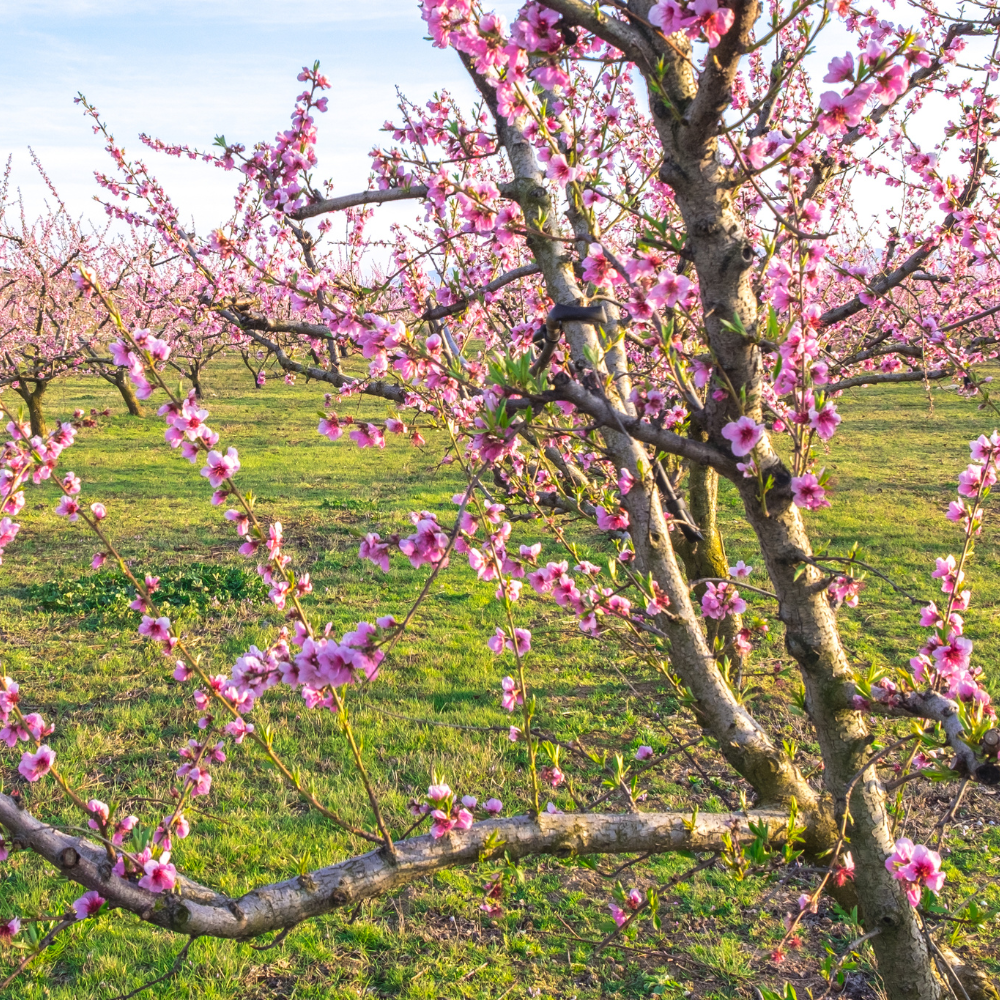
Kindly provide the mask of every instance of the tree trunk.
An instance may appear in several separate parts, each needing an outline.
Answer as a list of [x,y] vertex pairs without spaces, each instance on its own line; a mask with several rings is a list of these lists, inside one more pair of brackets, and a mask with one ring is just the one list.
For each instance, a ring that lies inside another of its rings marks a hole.
[[49,383],[45,380],[31,380],[34,384],[33,390],[28,391],[24,378],[14,389],[27,405],[32,436],[45,437],[46,433],[46,426],[41,403],[41,398]]
[[195,392],[196,398],[200,400],[204,397],[203,386],[200,377],[200,370],[201,366],[193,363],[189,366],[188,377]]
[[[628,512],[637,573],[650,574],[670,599],[670,612],[656,621],[669,637],[672,665],[696,699],[698,721],[716,737],[725,758],[757,790],[759,804],[786,804],[794,797],[805,814],[815,821],[819,814],[817,796],[793,763],[773,742],[739,702],[722,676],[691,603],[689,589],[676,560],[645,446],[621,430],[606,428],[601,432],[609,455],[617,469],[627,469],[637,481],[621,503]],[[571,305],[581,301],[582,293],[567,257],[547,234],[558,227],[559,213],[545,186],[543,174],[533,148],[520,131],[520,124],[510,125],[498,111],[496,90],[476,72],[467,56],[461,58],[491,110],[515,180],[510,186],[511,196],[520,204],[528,229],[527,241],[544,277],[547,292],[554,302]],[[574,362],[592,370],[626,411],[630,411],[628,360],[621,342],[616,344],[614,316],[608,318],[605,350],[592,323],[566,322],[563,328]],[[828,830],[809,829],[810,838],[828,839]],[[604,359],[596,368],[588,358]]]
[[[692,462],[688,477],[688,504],[691,515],[703,535],[703,541],[691,543],[678,530],[671,533],[673,545],[684,563],[689,579],[699,579],[729,576],[729,564],[717,518],[719,477],[717,472],[708,466]],[[742,616],[733,614],[719,621],[711,620],[707,621],[708,637],[711,642],[720,637],[727,655],[742,668],[742,659],[735,647],[735,638],[743,627]],[[699,600],[706,589],[703,585],[694,589],[693,597]]]
[[129,414],[136,417],[144,417],[144,412],[129,380],[125,369],[120,368],[116,370],[113,382],[120,392]]

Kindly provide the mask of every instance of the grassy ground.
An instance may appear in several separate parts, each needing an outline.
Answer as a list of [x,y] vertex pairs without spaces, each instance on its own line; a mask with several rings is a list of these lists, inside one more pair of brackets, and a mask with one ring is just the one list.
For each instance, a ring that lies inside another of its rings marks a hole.
[[[667,857],[642,862],[613,877],[608,859],[597,869],[551,859],[524,865],[526,880],[510,893],[504,917],[490,920],[478,908],[490,867],[443,873],[351,914],[335,914],[295,930],[281,948],[259,953],[246,944],[198,941],[182,974],[146,994],[166,998],[456,997],[753,996],[753,986],[791,978],[801,989],[818,987],[815,956],[823,935],[850,941],[854,930],[828,910],[807,921],[803,946],[778,970],[767,957],[782,932],[779,918],[806,884],[789,875],[772,883],[716,871],[671,891],[665,900],[664,951],[644,951],[648,937],[596,957],[590,944],[612,927],[607,908],[616,881],[645,888],[686,869],[689,858]],[[64,768],[98,798],[118,801],[152,825],[197,715],[138,637],[121,599],[95,611],[88,565],[95,546],[85,533],[53,515],[54,491],[34,488],[0,572],[0,635],[5,671],[20,681],[25,702],[58,725],[51,742]],[[460,479],[450,467],[436,467],[434,442],[421,452],[394,440],[379,454],[329,442],[314,433],[321,393],[315,386],[270,384],[258,393],[245,370],[221,363],[207,377],[211,424],[241,453],[241,484],[257,493],[262,514],[283,523],[297,566],[312,573],[314,618],[341,632],[359,620],[406,609],[426,577],[401,565],[388,577],[356,557],[359,533],[405,529],[411,509],[448,513]],[[499,678],[510,668],[487,651],[484,641],[496,620],[496,601],[456,559],[374,684],[352,698],[378,790],[397,817],[436,767],[459,792],[503,799],[508,814],[526,806],[525,753],[500,731],[510,720],[498,707]],[[994,424],[954,392],[901,389],[859,391],[843,402],[844,422],[827,459],[836,487],[834,508],[813,518],[816,533],[835,553],[858,541],[866,559],[907,590],[932,598],[932,558],[958,548],[958,531],[942,517],[972,437]],[[68,454],[88,498],[109,506],[109,524],[135,568],[178,579],[188,563],[239,566],[242,562],[201,477],[163,443],[161,421],[123,417],[112,387],[91,381],[61,384],[46,396],[48,412],[65,417],[75,406],[113,409]],[[544,728],[592,747],[622,750],[648,742],[662,755],[695,732],[660,677],[622,653],[587,642],[559,610],[528,595],[518,611],[535,635],[531,669]],[[296,803],[246,743],[216,768],[212,795],[174,859],[188,876],[232,894],[365,849]],[[182,941],[114,913],[69,933],[2,996],[20,1000],[116,997],[167,971]],[[362,825],[367,807],[333,720],[274,690],[255,711],[254,723],[278,728],[277,750],[309,765],[318,795]],[[857,662],[906,662],[916,644],[915,608],[873,577],[858,609],[841,614],[846,643]],[[1000,906],[990,858],[1000,850],[993,799],[981,791],[969,799],[948,844],[952,905],[972,894]],[[212,668],[223,672],[250,642],[264,643],[276,631],[276,614],[267,604],[234,598],[212,604],[196,625],[193,607],[180,612]],[[647,780],[648,807],[720,809],[736,789],[712,753],[672,757]],[[980,662],[992,669],[998,650],[998,533],[987,526],[970,575],[976,598],[967,619]],[[0,868],[0,914],[58,911],[74,894],[31,858],[18,853]],[[780,736],[798,738],[804,767],[815,758],[801,720],[785,708],[795,681],[762,682],[754,706]],[[722,506],[729,556],[760,565],[734,494],[723,486]],[[44,782],[23,791],[34,812],[71,821]],[[583,792],[600,791],[600,775],[575,756],[566,768]],[[4,785],[17,784],[14,754],[2,755]],[[776,626],[762,661],[782,657]],[[356,413],[382,413],[378,403],[361,400]],[[595,560],[604,543],[582,535]],[[541,539],[529,525],[522,540]]]

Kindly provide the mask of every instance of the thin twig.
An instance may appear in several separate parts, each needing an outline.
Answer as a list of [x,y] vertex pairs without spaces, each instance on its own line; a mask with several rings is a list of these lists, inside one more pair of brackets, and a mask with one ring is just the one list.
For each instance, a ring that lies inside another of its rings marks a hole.
[[262,952],[270,950],[281,945],[293,928],[292,926],[282,929],[271,942],[266,945],[261,946],[255,945],[250,945],[252,949]]
[[159,977],[148,982],[129,993],[118,996],[114,1000],[129,1000],[148,989],[160,983],[173,978],[180,970],[187,956],[189,950],[198,937],[191,937],[178,954],[171,969]]
[[20,962],[18,966],[0,985],[0,990],[6,989],[24,970],[30,962],[41,954],[52,942],[56,935],[69,926],[76,922],[75,915],[63,919],[42,938],[36,950],[30,953]]

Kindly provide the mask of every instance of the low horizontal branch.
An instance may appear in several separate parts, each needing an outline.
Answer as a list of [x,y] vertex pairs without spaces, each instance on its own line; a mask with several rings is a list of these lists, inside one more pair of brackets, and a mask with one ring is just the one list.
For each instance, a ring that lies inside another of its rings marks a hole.
[[723,850],[726,835],[745,841],[755,838],[749,824],[765,824],[772,844],[784,843],[789,813],[780,809],[753,810],[743,813],[540,814],[537,818],[522,816],[476,823],[466,832],[453,832],[436,839],[426,835],[397,842],[395,861],[380,849],[277,883],[261,886],[236,899],[182,878],[173,893],[155,895],[113,874],[105,850],[85,838],[71,836],[35,818],[8,796],[0,793],[0,824],[8,829],[14,846],[39,854],[68,879],[97,892],[113,906],[131,911],[146,922],[188,935],[242,940],[288,928],[308,919],[393,891],[419,878],[452,867],[470,865],[506,854],[513,860],[540,855],[636,854]]
[[921,371],[908,371],[900,373],[888,373],[872,372],[831,383],[823,387],[826,393],[860,386],[903,383],[928,380],[937,380],[949,377],[953,373],[947,369],[936,369],[925,372]]

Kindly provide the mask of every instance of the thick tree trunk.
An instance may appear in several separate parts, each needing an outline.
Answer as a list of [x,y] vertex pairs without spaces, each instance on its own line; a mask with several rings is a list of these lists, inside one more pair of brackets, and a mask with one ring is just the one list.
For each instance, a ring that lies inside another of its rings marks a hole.
[[113,382],[120,392],[129,414],[136,417],[144,417],[144,412],[139,401],[136,396],[125,369],[120,368],[116,370]]
[[25,403],[28,411],[32,436],[44,437],[47,431],[41,403],[41,399],[48,385],[48,380],[33,380],[34,389],[28,390],[26,381],[22,379],[20,385],[16,386],[15,390]]
[[[787,803],[793,796],[811,821],[809,834],[812,844],[828,843],[829,831],[818,807],[817,796],[792,762],[772,741],[734,696],[720,672],[693,607],[687,583],[677,564],[646,448],[623,431],[607,427],[601,432],[610,458],[618,469],[628,469],[637,482],[622,500],[629,517],[637,571],[643,575],[649,573],[670,599],[670,613],[659,617],[656,623],[669,638],[672,665],[696,699],[699,720],[715,737],[725,758],[756,789],[759,804]],[[560,213],[551,200],[535,152],[517,125],[511,126],[497,110],[496,91],[462,58],[492,112],[515,179],[509,190],[522,209],[528,230],[527,241],[545,279],[547,292],[556,304],[575,305],[582,301],[582,292],[559,242],[542,233],[555,236]],[[563,330],[574,362],[592,370],[604,384],[607,396],[626,411],[630,411],[627,357],[621,343],[605,350],[592,323],[566,322]],[[614,344],[614,317],[608,317],[605,342]],[[605,359],[596,369],[587,357]]]
[[[699,542],[689,542],[679,530],[671,533],[674,547],[683,560],[689,579],[702,579],[712,577],[728,577],[729,565],[717,517],[719,480],[718,473],[707,465],[692,462],[688,476],[688,504],[690,512],[704,538]],[[707,624],[709,642],[720,638],[726,655],[741,667],[742,659],[735,647],[735,640],[743,625],[741,615],[729,615],[720,621],[710,620]],[[693,590],[693,597],[699,601],[706,588],[702,584]]]
[[203,386],[200,377],[201,366],[193,363],[189,366],[188,377],[195,392],[196,398],[200,400],[204,395]]

